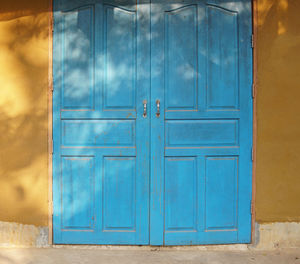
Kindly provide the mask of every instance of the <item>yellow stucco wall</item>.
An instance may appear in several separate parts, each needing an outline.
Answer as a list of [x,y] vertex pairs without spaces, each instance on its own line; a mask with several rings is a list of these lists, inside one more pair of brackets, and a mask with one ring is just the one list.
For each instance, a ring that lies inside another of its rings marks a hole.
[[2,0],[0,4],[0,221],[9,221],[39,225],[47,225],[48,209],[47,204],[48,186],[47,165],[47,98],[48,72],[48,0],[32,0],[28,1],[18,0],[6,1]]
[[258,38],[258,84],[257,111],[258,125],[257,160],[257,188],[256,219],[261,222],[284,221],[300,221],[300,99],[300,0],[258,0],[259,15]]
[[[47,99],[49,48],[48,27],[49,11],[49,0],[14,1],[1,1],[0,16],[0,171],[0,221],[18,222],[26,224],[47,225],[48,213],[47,197],[48,193],[47,132],[48,121],[47,116]],[[287,221],[300,221],[300,116],[297,112],[300,98],[300,0],[258,0],[258,77],[257,106],[258,128],[257,165],[257,191],[256,214],[258,222]]]

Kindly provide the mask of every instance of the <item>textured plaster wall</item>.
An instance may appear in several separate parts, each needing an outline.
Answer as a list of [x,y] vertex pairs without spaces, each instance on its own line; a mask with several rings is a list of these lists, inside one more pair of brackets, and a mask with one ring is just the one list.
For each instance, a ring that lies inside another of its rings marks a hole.
[[[0,184],[0,221],[14,222],[44,226],[47,225],[48,212],[47,197],[48,193],[47,156],[47,87],[48,83],[49,41],[48,36],[49,0],[19,0],[7,1],[1,0],[0,7]],[[257,163],[257,184],[256,217],[259,222],[294,221],[300,221],[300,115],[299,111],[300,85],[300,0],[258,0],[258,77],[257,106],[258,128]]]
[[258,128],[256,185],[257,189],[256,210],[256,221],[261,222],[300,221],[300,113],[299,109],[300,103],[300,0],[258,0],[258,75],[257,108]]
[[0,221],[18,222],[26,224],[47,225],[47,196],[48,192],[47,159],[47,99],[48,65],[48,0],[13,0],[9,1],[1,0],[0,5]]

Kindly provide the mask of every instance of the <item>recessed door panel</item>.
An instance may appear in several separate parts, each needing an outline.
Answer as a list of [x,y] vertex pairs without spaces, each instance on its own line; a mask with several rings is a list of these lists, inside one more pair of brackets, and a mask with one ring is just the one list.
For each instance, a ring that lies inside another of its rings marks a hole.
[[198,86],[197,81],[198,77],[197,66],[197,15],[197,5],[190,5],[165,12],[164,16],[165,38],[165,66],[166,96],[166,110],[190,110],[197,109],[197,100]]
[[61,175],[62,195],[62,228],[65,230],[90,230],[94,229],[94,200],[95,192],[94,188],[95,174],[95,165],[93,156],[84,156],[80,157],[72,156],[64,156],[62,159],[62,171]]
[[197,229],[197,214],[198,210],[197,205],[197,161],[195,157],[166,157],[165,164],[165,232],[186,231],[195,232]]
[[238,146],[239,142],[238,138],[239,128],[238,120],[169,120],[165,122],[166,146],[170,148],[175,147],[184,147],[191,146],[189,147],[220,146]]
[[106,5],[104,8],[104,55],[105,66],[104,89],[104,109],[108,110],[111,109],[135,109],[136,79],[136,47],[137,43],[136,32],[136,19],[137,13],[134,11],[130,11],[112,6]]
[[135,147],[136,141],[136,120],[62,120],[62,146],[67,147],[124,147]]
[[205,230],[208,231],[216,231],[215,232],[224,230],[237,229],[237,196],[238,174],[238,158],[233,156],[216,156],[210,157],[206,157],[205,184]]
[[94,8],[91,6],[85,6],[83,7],[79,7],[73,10],[63,12],[61,16],[61,28],[62,32],[61,37],[62,44],[61,47],[64,58],[60,61],[61,65],[62,104],[62,109],[71,110],[90,110],[94,109],[94,99],[93,95],[95,87],[94,84],[94,53],[95,49],[94,44]]
[[123,230],[131,231],[135,231],[136,228],[135,223],[135,212],[136,194],[135,190],[136,174],[135,157],[104,157],[103,176],[103,230],[108,232],[111,231]]
[[220,6],[207,5],[206,9],[207,15],[207,65],[207,107],[212,110],[225,109],[238,109],[239,99],[239,85],[238,80],[239,70],[238,63],[239,55],[238,50],[239,46],[238,39],[238,12],[219,7]]

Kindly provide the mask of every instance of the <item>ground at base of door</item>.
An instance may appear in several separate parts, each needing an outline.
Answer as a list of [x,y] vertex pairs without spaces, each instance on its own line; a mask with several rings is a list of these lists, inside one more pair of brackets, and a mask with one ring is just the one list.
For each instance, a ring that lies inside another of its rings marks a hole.
[[233,252],[223,251],[175,250],[174,249],[166,250],[154,250],[150,249],[140,250],[118,250],[96,249],[61,248],[43,248],[39,249],[35,248],[14,249],[12,248],[8,249],[2,248],[0,251],[0,263],[3,264],[83,264],[87,263],[90,264],[138,264],[142,263],[145,264],[151,263],[161,264],[159,263],[168,264],[184,263],[195,264],[251,264],[300,264],[300,249],[277,250],[267,251],[231,251]]

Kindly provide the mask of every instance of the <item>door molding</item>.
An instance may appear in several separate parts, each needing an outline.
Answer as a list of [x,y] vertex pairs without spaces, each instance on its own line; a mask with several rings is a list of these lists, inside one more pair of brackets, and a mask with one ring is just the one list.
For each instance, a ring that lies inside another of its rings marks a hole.
[[[48,133],[47,137],[48,147],[48,241],[49,245],[53,245],[53,188],[52,184],[53,180],[53,161],[52,159],[53,155],[52,151],[53,147],[53,25],[54,21],[53,4],[53,0],[48,0],[48,53],[48,88],[47,92],[48,96]],[[252,6],[252,30],[253,38],[252,61],[252,81],[255,88],[254,97],[252,101],[253,110],[252,117],[252,134],[253,138],[252,143],[253,151],[252,174],[252,203],[253,207],[252,214],[252,222],[251,235],[252,239],[251,243],[253,244],[255,240],[255,212],[256,190],[256,160],[257,138],[257,113],[256,109],[257,103],[256,97],[258,91],[257,80],[258,75],[257,66],[258,65],[257,58],[257,45],[258,23],[258,5],[257,0],[251,0]]]
[[48,243],[53,246],[53,185],[52,187],[53,179],[53,162],[52,158],[53,154],[53,99],[53,26],[54,20],[53,15],[53,0],[49,0],[48,17],[48,50],[49,54],[48,67]]
[[258,23],[258,0],[252,0],[252,31],[253,37],[252,62],[253,68],[252,79],[254,90],[252,103],[253,111],[252,117],[253,121],[252,128],[253,140],[252,138],[253,146],[252,144],[253,151],[252,174],[252,229],[251,227],[252,233],[251,237],[252,239],[251,243],[253,244],[255,240],[255,222],[256,214],[255,216],[256,194],[256,160],[257,138],[257,113],[256,109],[257,105],[257,94],[258,84],[257,80],[258,76],[257,65],[258,64],[257,59],[257,45]]

